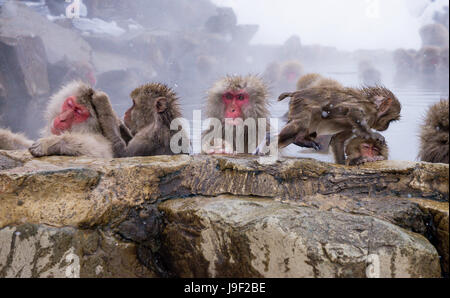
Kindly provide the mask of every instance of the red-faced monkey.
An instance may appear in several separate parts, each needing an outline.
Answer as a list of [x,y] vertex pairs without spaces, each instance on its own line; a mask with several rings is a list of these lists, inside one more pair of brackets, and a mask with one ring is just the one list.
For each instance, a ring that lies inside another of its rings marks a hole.
[[[96,91],[87,85],[78,81],[70,83],[62,88],[59,92],[52,96],[47,106],[46,115],[47,124],[43,131],[43,137],[34,143],[29,149],[30,153],[36,157],[55,155],[80,156],[83,155],[92,157],[107,158],[113,157],[113,153],[110,141],[106,139],[102,132],[96,110],[96,106],[93,103],[95,98],[102,98],[109,103],[109,99],[105,93]],[[115,125],[120,126],[120,120],[115,116]]]
[[[236,127],[236,136],[233,135],[232,140],[225,140],[225,146],[229,146],[231,150],[224,150],[228,153],[252,153],[255,145],[261,140],[257,135],[265,135],[269,132],[268,91],[266,85],[259,77],[251,75],[245,76],[227,76],[217,81],[208,92],[208,97],[206,105],[206,114],[208,118],[218,119],[222,127],[220,137],[223,141],[226,136],[225,131],[228,127],[233,132]],[[241,136],[238,137],[239,124],[252,122],[256,125],[249,131],[249,126],[245,126]],[[213,128],[205,130],[203,144],[210,144]],[[220,143],[219,148],[207,150],[207,153],[223,153],[222,149],[224,144]],[[266,128],[261,127],[263,121]]]

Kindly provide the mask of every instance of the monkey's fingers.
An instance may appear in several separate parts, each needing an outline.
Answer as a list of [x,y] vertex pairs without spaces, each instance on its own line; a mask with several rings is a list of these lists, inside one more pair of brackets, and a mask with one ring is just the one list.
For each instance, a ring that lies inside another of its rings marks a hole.
[[298,140],[294,142],[294,144],[301,147],[312,148],[317,151],[320,151],[322,148],[322,146],[318,143],[314,141],[310,140],[302,140],[300,141]]
[[92,103],[94,107],[94,108],[99,116],[111,116],[115,115],[114,111],[111,105],[109,98],[106,93],[102,92],[95,92],[92,97]]
[[36,142],[32,144],[30,148],[28,148],[28,151],[35,157],[42,157],[46,155],[46,154],[41,142],[40,141],[36,141]]

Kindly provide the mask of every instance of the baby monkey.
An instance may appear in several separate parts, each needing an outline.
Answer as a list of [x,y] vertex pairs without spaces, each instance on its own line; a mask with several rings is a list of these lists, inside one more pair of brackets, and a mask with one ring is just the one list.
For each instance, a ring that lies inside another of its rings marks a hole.
[[355,137],[348,142],[345,149],[346,157],[345,165],[359,165],[365,163],[386,160],[388,159],[388,148],[386,144],[376,140],[372,139],[367,139],[359,137]]

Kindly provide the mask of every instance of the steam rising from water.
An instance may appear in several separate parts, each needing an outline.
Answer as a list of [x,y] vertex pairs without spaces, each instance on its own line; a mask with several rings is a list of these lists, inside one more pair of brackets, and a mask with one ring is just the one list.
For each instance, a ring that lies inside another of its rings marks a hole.
[[307,44],[318,44],[337,47],[342,50],[371,49],[384,49],[393,50],[399,48],[413,48],[418,49],[420,45],[419,28],[424,24],[430,23],[434,12],[441,9],[443,5],[448,5],[448,1],[442,0],[431,1],[427,0],[321,0],[314,1],[304,0],[213,0],[217,5],[234,7],[239,23],[260,24],[260,29],[252,42],[266,44],[283,43],[289,36],[296,34],[301,37],[302,43]]

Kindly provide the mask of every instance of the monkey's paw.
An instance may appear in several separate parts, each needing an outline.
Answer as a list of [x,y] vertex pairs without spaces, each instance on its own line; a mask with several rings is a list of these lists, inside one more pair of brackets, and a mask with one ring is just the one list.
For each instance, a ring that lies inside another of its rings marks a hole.
[[359,165],[372,162],[381,161],[385,160],[386,159],[382,156],[376,156],[374,157],[367,157],[360,159],[357,163],[357,165]]
[[294,142],[295,145],[302,147],[308,148],[312,148],[316,150],[316,151],[320,151],[322,148],[322,146],[318,143],[314,141],[310,140],[304,140],[300,141]]
[[43,145],[41,141],[36,141],[36,142],[32,144],[30,148],[27,150],[35,157],[41,157],[46,156],[46,153]]
[[95,109],[99,116],[110,116],[114,115],[114,112],[109,99],[106,93],[99,91],[98,91],[93,94],[92,99],[92,103],[95,108]]

